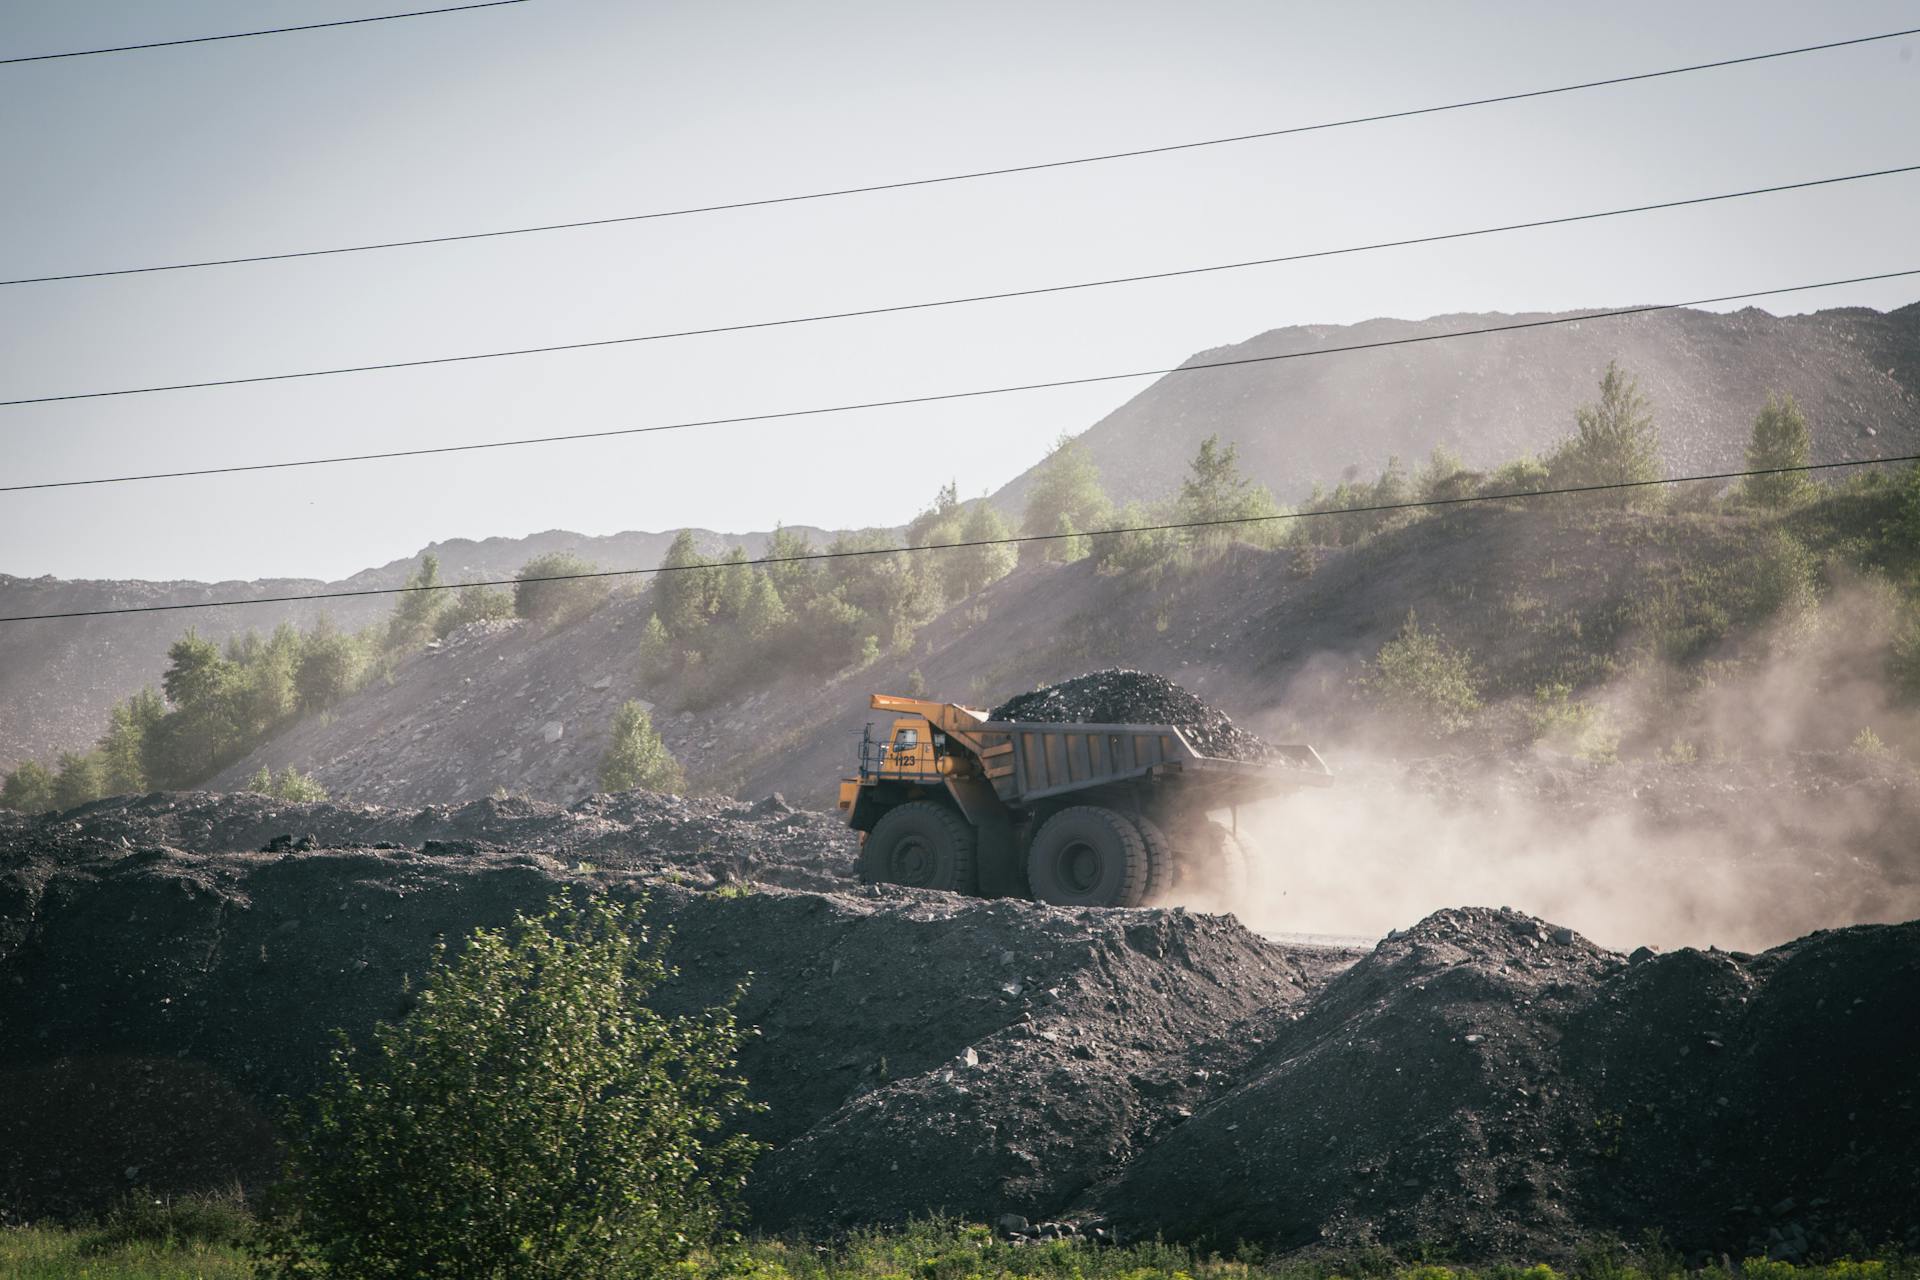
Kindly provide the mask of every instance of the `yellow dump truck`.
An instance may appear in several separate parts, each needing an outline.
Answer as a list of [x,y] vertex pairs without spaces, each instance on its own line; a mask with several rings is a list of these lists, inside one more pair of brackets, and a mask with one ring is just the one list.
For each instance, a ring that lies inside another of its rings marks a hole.
[[875,694],[870,706],[895,717],[883,734],[870,724],[861,741],[858,773],[839,784],[839,809],[861,836],[861,879],[988,896],[1028,897],[1061,905],[1139,906],[1199,885],[1229,899],[1245,884],[1246,842],[1238,830],[1238,805],[1293,787],[1329,785],[1333,777],[1311,746],[1274,746],[1272,759],[1256,763],[1206,756],[1174,725],[994,722],[983,713],[955,704]]

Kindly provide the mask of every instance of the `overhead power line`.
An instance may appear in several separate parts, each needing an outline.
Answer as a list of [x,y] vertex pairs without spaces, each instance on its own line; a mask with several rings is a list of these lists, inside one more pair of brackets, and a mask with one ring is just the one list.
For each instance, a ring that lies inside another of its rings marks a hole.
[[[654,340],[804,323],[1027,296],[1217,272],[1518,231],[1834,185],[1914,172],[1920,165],[1911,165],[1556,217],[1274,257],[989,294],[651,335],[630,341]],[[223,265],[360,251],[345,249],[143,268],[0,280],[0,287],[183,269],[187,267]],[[559,228],[530,228],[471,236],[406,241],[364,248],[389,248],[442,243],[450,239],[471,239]],[[595,223],[577,223],[568,226],[600,225]]]
[[[780,411],[625,428],[292,460],[0,486],[0,493],[255,472],[438,455],[744,424],[959,400],[1249,366],[1603,320],[1919,275],[1920,268],[1675,302],[1582,313],[1504,324],[1160,368]],[[0,404],[37,403],[33,401],[13,401]]]
[[[1234,144],[1429,115],[1645,81],[1838,49],[1920,34],[1920,28],[1909,29],[1539,89],[1242,134],[1040,162],[801,193],[528,226],[280,252],[0,280],[0,286],[166,272],[346,254],[588,228],[843,197],[1036,172]],[[520,3],[524,0],[493,0],[497,3]],[[81,54],[42,55],[67,58]]]
[[527,0],[482,0],[482,2],[349,19],[205,36],[193,37],[56,53],[0,58],[0,65],[28,63],[250,38],[349,26],[520,4]]
[[[1617,491],[1687,483],[1728,480],[1920,461],[1920,453],[1641,480],[1366,505],[1346,508],[1195,521],[1177,521],[1106,528],[1084,532],[1015,535],[905,547],[835,550],[759,558],[738,562],[751,567],[973,548],[1009,546],[1069,539],[1253,525],[1327,517],[1380,513]],[[243,599],[125,607],[0,617],[0,624],[271,604],[296,603],[536,583],[632,577],[714,568],[710,564],[676,565],[451,583],[294,594]]]
[[[1372,248],[1396,247],[1393,243],[1252,262],[1038,288],[815,315],[675,331],[444,356],[388,361],[368,364],[102,390],[0,400],[0,407],[13,407],[229,387],[458,364],[604,348],[899,312],[1080,289],[1295,260],[1337,252],[1357,252]],[[1406,243],[1455,238],[1468,234],[1490,234],[1497,229],[1428,237]],[[1807,285],[1733,296],[1746,297],[1827,286]],[[1162,373],[1165,369],[1082,380],[1100,381]],[[1698,304],[1678,303],[1635,310],[1659,310]],[[1842,284],[1889,277],[1873,276],[1829,283]]]

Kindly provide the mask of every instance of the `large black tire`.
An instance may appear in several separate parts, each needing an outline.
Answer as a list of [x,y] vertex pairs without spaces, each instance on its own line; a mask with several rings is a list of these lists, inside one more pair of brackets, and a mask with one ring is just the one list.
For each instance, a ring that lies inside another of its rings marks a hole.
[[1144,902],[1157,905],[1165,901],[1173,888],[1175,879],[1176,850],[1164,830],[1154,820],[1141,816],[1133,819],[1145,842],[1149,860],[1149,881]]
[[1097,806],[1078,806],[1058,812],[1044,823],[1031,844],[1028,861],[1029,882],[1035,899],[1056,905],[1134,907],[1145,901],[1150,877],[1150,861],[1144,836],[1132,820],[1117,811]]
[[1211,898],[1233,903],[1242,902],[1249,890],[1246,847],[1242,839],[1224,824],[1209,820],[1184,839],[1174,858],[1175,874],[1173,889],[1176,895],[1204,894]]
[[934,802],[916,801],[898,806],[884,814],[863,842],[859,863],[860,878],[867,883],[892,883],[927,889],[971,893],[975,890],[976,840],[974,831],[955,811]]

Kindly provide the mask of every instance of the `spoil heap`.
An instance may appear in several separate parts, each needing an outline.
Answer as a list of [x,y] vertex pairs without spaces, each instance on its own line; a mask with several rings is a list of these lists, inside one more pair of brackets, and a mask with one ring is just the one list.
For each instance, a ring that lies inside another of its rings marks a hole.
[[1654,1227],[1682,1249],[1790,1259],[1887,1244],[1920,1245],[1920,1214],[1910,1196],[1920,1169],[1920,1087],[1909,1066],[1920,1053],[1920,1027],[1907,1013],[1920,999],[1920,923],[1826,931],[1756,956],[1688,949],[1623,957],[1519,912],[1456,908],[1391,937],[1336,980],[1250,1064],[1244,1080],[1143,1156],[1095,1199],[1134,1230],[1340,1248],[1446,1240],[1473,1257],[1559,1256],[1573,1239],[1600,1231],[1631,1239]]
[[1205,755],[1241,761],[1264,761],[1272,755],[1272,748],[1254,735],[1235,726],[1226,715],[1163,676],[1133,670],[1111,669],[1081,675],[1010,699],[989,713],[993,721],[1111,724],[1167,724],[1182,729],[1195,748]]
[[[564,885],[588,885],[622,898],[645,893],[680,974],[659,992],[661,1007],[679,1011],[721,1003],[745,982],[740,1018],[759,1030],[740,1063],[765,1111],[754,1127],[775,1145],[752,1185],[757,1224],[800,1227],[902,1219],[941,1207],[987,1219],[1006,1211],[1050,1219],[1191,1111],[1253,1052],[1266,1019],[1303,1001],[1351,956],[1271,946],[1226,918],[1185,913],[1067,910],[836,881],[843,893],[800,892],[711,875],[717,864],[803,879],[818,874],[813,828],[832,819],[628,793],[565,809],[513,801],[416,812],[361,806],[282,806],[258,797],[145,797],[42,820],[0,816],[0,1095],[20,1105],[0,1108],[0,1218],[93,1209],[139,1185],[164,1193],[263,1182],[275,1169],[272,1119],[315,1085],[337,1026],[362,1043],[374,1021],[404,1015],[438,936],[451,941],[538,909]],[[708,844],[757,836],[762,849],[718,853]],[[286,831],[317,833],[270,853],[257,850]]]
[[[373,1021],[406,1013],[437,936],[452,940],[540,907],[564,885],[647,897],[679,974],[658,997],[668,1012],[717,1004],[745,980],[743,1072],[768,1109],[754,1124],[772,1144],[748,1190],[756,1228],[815,1231],[948,1212],[1291,1247],[1450,1244],[1465,1258],[1557,1258],[1597,1233],[1635,1240],[1654,1228],[1683,1250],[1796,1259],[1891,1244],[1920,1249],[1920,1078],[1920,923],[1826,931],[1759,955],[1686,950],[1621,956],[1520,912],[1474,908],[1439,912],[1365,956],[1268,944],[1227,918],[1157,910],[1066,909],[875,886],[826,892],[720,883],[712,841],[742,842],[716,861],[799,878],[828,874],[808,818],[765,808],[628,794],[564,810],[509,802],[450,811],[280,805],[255,797],[148,797],[35,820],[0,814],[0,1100],[0,1218],[98,1207],[140,1185],[165,1193],[264,1180],[275,1167],[274,1120],[318,1079],[336,1026],[363,1042]],[[393,845],[256,851],[274,835],[311,830]]]

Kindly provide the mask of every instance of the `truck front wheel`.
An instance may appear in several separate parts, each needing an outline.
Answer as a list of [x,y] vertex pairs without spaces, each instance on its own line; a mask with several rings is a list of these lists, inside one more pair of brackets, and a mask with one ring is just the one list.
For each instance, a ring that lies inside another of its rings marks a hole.
[[860,878],[867,883],[893,883],[919,888],[968,893],[975,891],[975,832],[956,812],[941,805],[926,801],[914,801],[894,808],[881,817],[863,843],[859,861]]
[[1028,862],[1029,880],[1035,899],[1057,905],[1134,907],[1144,902],[1149,887],[1150,859],[1141,831],[1123,814],[1100,806],[1077,806],[1060,811],[1043,824],[1032,842]]

